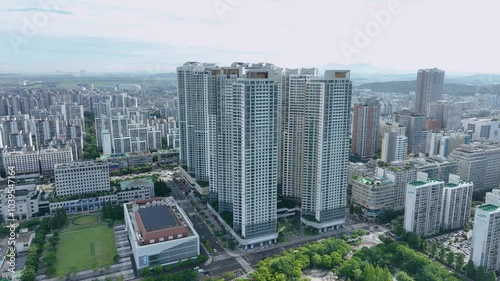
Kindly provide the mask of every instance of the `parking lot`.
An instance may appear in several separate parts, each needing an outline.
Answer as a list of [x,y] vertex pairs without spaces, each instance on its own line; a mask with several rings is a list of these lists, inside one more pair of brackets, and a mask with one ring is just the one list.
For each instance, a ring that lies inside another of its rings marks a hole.
[[470,256],[471,239],[471,232],[467,233],[462,230],[455,232],[446,234],[432,238],[428,239],[429,244],[440,242],[441,244],[442,242],[445,247],[449,247],[453,252],[459,253],[463,253],[465,257],[465,260],[468,260]]

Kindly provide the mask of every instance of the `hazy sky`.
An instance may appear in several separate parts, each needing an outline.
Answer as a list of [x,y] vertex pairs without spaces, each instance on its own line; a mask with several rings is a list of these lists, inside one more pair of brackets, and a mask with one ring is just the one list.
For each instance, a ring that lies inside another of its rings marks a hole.
[[332,63],[348,64],[367,63],[386,69],[413,71],[419,68],[439,67],[449,72],[467,72],[500,73],[500,15],[500,0],[469,1],[461,0],[229,0],[56,0],[0,0],[0,72],[14,72],[77,71],[84,68],[89,72],[140,71],[153,73],[171,71],[178,65],[186,61],[201,61],[225,64],[235,61],[260,62],[271,62],[283,67],[322,66]]

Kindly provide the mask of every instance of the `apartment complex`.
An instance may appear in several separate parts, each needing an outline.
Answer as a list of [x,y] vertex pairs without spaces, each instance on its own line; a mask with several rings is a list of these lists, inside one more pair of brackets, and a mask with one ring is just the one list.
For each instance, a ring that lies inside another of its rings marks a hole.
[[408,184],[406,192],[406,203],[404,223],[406,231],[415,233],[421,236],[428,236],[436,234],[443,230],[451,230],[463,228],[469,220],[473,191],[473,183],[465,180],[461,180],[459,176],[451,174],[448,183],[431,179],[422,180],[419,175],[417,181]]
[[211,200],[219,213],[228,212],[232,214],[232,226],[227,225],[239,244],[246,247],[274,241],[277,237],[277,218],[276,209],[278,182],[283,196],[301,201],[302,223],[322,231],[343,227],[345,212],[347,183],[341,179],[346,179],[349,149],[350,106],[352,87],[348,71],[326,71],[323,78],[318,77],[316,69],[283,70],[271,64],[261,63],[256,64],[236,63],[226,67],[210,64],[189,62],[178,68],[179,98],[179,118],[181,145],[179,158],[182,166],[199,181],[208,181]]
[[66,196],[70,195],[91,193],[110,190],[110,180],[108,163],[104,161],[97,161],[91,161],[75,162],[63,164],[57,164],[54,169],[55,179],[55,188],[57,196]]

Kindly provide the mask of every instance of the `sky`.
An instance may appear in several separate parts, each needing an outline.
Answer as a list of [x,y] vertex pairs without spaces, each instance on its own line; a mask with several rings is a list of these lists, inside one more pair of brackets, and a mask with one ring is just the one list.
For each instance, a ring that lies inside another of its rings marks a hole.
[[500,73],[500,38],[498,34],[500,1],[496,0],[468,1],[460,0],[220,0],[52,0],[1,0],[0,5],[0,72],[77,72],[82,69],[88,72],[136,72],[157,73],[174,71],[175,67],[187,61],[215,62],[224,65],[236,61],[273,63],[281,67],[320,67],[333,63],[346,65],[357,64],[370,64],[388,72],[413,72],[420,68],[437,67],[453,73]]

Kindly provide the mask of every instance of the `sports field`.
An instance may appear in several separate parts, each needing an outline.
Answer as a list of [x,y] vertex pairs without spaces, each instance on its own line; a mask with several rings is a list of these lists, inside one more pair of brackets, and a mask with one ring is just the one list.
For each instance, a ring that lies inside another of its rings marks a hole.
[[85,270],[96,269],[113,264],[113,258],[116,254],[116,247],[113,229],[101,223],[93,223],[85,226],[80,225],[72,227],[60,234],[60,240],[57,246],[57,255],[56,276],[62,276],[68,273],[73,273]]

